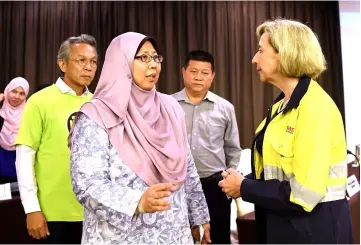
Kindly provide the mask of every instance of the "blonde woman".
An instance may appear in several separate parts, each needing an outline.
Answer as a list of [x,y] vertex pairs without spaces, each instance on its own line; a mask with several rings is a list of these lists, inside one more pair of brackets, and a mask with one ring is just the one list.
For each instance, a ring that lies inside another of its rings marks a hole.
[[300,22],[279,19],[272,21],[268,21],[257,27],[257,34],[259,41],[259,48],[252,61],[256,66],[261,81],[269,83],[279,88],[282,92],[268,111],[267,116],[257,129],[253,145],[252,174],[251,178],[245,178],[240,174],[230,169],[223,173],[224,180],[219,183],[225,193],[234,198],[241,196],[244,200],[255,204],[257,231],[257,237],[260,243],[353,243],[350,213],[346,195],[347,166],[345,134],[341,115],[334,102],[315,80],[326,68],[326,63],[319,43],[315,35],[310,28]]

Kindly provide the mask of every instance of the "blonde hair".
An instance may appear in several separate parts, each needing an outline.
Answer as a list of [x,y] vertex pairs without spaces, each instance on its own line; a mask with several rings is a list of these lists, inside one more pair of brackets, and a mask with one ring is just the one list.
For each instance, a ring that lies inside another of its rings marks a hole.
[[278,19],[271,21],[267,21],[257,27],[257,34],[258,40],[266,32],[269,36],[269,43],[279,55],[280,59],[279,71],[281,75],[289,77],[300,77],[305,75],[315,79],[324,71],[326,70],[326,62],[319,42],[316,36],[308,26],[296,21],[284,19]]

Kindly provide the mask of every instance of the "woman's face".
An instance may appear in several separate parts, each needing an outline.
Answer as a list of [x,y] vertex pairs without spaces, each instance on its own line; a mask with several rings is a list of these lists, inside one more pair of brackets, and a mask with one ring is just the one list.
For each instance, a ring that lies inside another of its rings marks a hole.
[[279,76],[279,56],[278,54],[273,48],[269,42],[269,37],[268,33],[265,32],[261,37],[259,43],[259,48],[257,52],[254,56],[251,63],[256,64],[256,65],[260,78],[261,81],[265,82],[269,82],[273,81],[275,77]]
[[158,80],[161,69],[161,63],[154,62],[154,56],[156,56],[156,60],[159,61],[157,57],[157,53],[151,42],[147,41],[143,45],[138,52],[134,61],[133,75],[134,81],[136,85],[145,90],[150,90],[154,87]]
[[18,87],[8,92],[7,97],[7,99],[10,105],[14,107],[16,107],[20,106],[23,102],[25,100],[26,96],[24,89],[22,87]]

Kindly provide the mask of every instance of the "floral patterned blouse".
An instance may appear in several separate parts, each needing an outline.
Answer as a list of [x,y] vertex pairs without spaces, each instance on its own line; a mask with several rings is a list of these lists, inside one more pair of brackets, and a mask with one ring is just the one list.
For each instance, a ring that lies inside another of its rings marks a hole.
[[162,243],[173,244],[193,244],[190,227],[207,223],[210,219],[208,209],[198,174],[189,147],[187,158],[188,163],[186,180],[179,190],[171,193],[170,200],[170,210],[144,214],[135,214],[136,209],[142,195],[148,186],[126,165],[122,161],[108,139],[106,131],[84,114],[80,114],[75,126],[71,157],[71,173],[73,189],[79,201],[84,207],[84,215],[82,244],[158,244]]

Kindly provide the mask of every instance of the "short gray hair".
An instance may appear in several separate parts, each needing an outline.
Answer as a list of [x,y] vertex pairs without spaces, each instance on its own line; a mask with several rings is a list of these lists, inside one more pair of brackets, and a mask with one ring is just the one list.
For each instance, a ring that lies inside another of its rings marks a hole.
[[[88,44],[95,48],[96,53],[97,55],[97,44],[95,39],[93,36],[86,34],[81,34],[80,36],[74,37],[70,37],[62,43],[58,51],[57,60],[57,61],[61,60],[65,60],[66,61],[70,58],[71,54],[71,49],[72,45],[81,43]],[[64,75],[64,73],[59,68],[61,75],[62,78]]]
[[81,34],[80,36],[76,37],[70,37],[62,43],[59,49],[57,57],[57,60],[67,60],[70,58],[71,54],[71,49],[72,45],[82,43],[88,44],[94,47],[96,51],[97,46],[95,38],[93,36],[86,34]]

